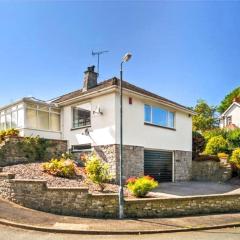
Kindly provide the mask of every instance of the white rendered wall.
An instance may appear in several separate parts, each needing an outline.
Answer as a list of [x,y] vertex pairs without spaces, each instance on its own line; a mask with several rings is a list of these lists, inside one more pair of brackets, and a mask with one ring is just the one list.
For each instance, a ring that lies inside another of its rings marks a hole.
[[[225,127],[226,125],[227,117],[232,116],[232,123],[236,125],[238,127],[240,127],[240,107],[236,105],[233,105],[228,111],[225,115]],[[221,123],[221,127],[223,126]]]
[[[119,143],[119,95],[112,92],[111,94],[100,96],[84,102],[64,107],[62,110],[62,121],[63,139],[69,140],[69,146],[74,145],[90,143],[94,145],[106,145]],[[128,98],[125,94],[123,104],[123,144],[129,145],[142,146],[146,148],[169,150],[175,150],[192,151],[192,118],[186,113],[184,113],[171,109],[169,110],[176,111],[175,118],[175,122],[176,130],[172,130],[151,126],[144,125],[144,105],[145,103],[161,107],[162,106],[142,99],[132,95],[133,104],[129,105]],[[91,118],[90,137],[84,134],[84,129],[78,129],[72,130],[72,106],[81,106],[81,104],[86,107],[89,103],[92,113],[98,104],[104,115],[92,115]]]
[[[69,106],[63,107],[62,112],[62,125],[63,139],[69,140],[69,146],[74,145],[85,144],[90,143],[93,145],[102,145],[115,144],[115,94],[111,93],[106,95],[100,96],[81,103],[82,102]],[[72,107],[75,106],[86,108],[90,105],[91,111],[91,127],[89,128],[90,132],[90,137],[85,135],[84,132],[85,129],[76,129],[72,130]],[[103,115],[94,115],[93,112],[99,104],[102,114]]]
[[[175,150],[192,151],[192,118],[189,114],[177,111],[173,109],[164,107],[163,105],[158,104],[136,97],[132,96],[132,105],[129,104],[128,99],[129,96],[124,96],[123,107],[123,144],[139,146],[143,146],[146,148],[154,149],[171,150]],[[176,130],[172,130],[159,127],[144,125],[144,104],[148,104],[165,108],[175,112],[175,124]],[[119,140],[119,131],[117,131],[117,137]],[[116,102],[119,104],[119,101]],[[119,117],[118,110],[117,112]],[[116,122],[119,124],[119,121]]]
[[24,128],[26,129],[20,129],[20,135],[23,136],[34,136],[32,137],[38,136],[42,138],[51,139],[59,139],[57,140],[61,139],[61,133],[59,132],[48,131],[40,130],[30,129]]

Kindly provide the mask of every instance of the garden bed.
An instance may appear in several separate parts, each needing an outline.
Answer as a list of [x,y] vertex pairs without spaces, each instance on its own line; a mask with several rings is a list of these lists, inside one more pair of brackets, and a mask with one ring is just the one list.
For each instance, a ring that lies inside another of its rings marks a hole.
[[[6,172],[15,174],[15,178],[18,179],[28,179],[43,180],[47,181],[47,186],[52,187],[87,187],[89,188],[89,192],[94,193],[99,193],[99,187],[95,184],[90,181],[86,178],[86,174],[84,172],[84,168],[80,167],[76,167],[76,176],[73,178],[69,179],[67,178],[57,177],[44,172],[43,173],[42,163],[30,163],[26,164],[20,164],[9,166],[3,168],[3,172]],[[104,193],[117,193],[118,191],[118,185],[114,184],[107,183],[105,190],[104,188]],[[128,191],[125,188],[125,195],[129,195]]]

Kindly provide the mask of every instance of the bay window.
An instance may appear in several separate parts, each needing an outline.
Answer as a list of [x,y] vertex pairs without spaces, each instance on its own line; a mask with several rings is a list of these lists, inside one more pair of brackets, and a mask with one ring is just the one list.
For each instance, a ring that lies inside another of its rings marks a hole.
[[144,119],[145,123],[147,123],[155,125],[164,127],[173,128],[175,127],[175,123],[174,125],[175,119],[174,121],[175,116],[174,112],[161,108],[145,104],[144,107]]

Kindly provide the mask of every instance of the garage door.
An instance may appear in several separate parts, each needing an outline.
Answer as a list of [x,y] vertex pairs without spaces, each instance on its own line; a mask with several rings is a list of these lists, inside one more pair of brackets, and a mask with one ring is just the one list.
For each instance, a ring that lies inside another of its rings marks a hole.
[[144,174],[147,175],[154,177],[157,181],[162,182],[171,182],[172,180],[172,166],[173,156],[172,152],[156,150],[144,150]]

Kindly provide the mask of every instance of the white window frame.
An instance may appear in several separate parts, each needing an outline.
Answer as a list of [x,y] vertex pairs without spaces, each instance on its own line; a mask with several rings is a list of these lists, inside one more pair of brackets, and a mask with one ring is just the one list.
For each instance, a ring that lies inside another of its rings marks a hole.
[[[174,112],[164,108],[155,106],[148,104],[144,104],[144,121],[145,123],[161,127],[165,128],[174,129],[176,128],[176,121],[175,123],[176,116],[176,112]],[[159,124],[153,123],[153,107],[158,109],[163,110],[167,112],[167,126],[166,126]],[[149,106],[150,108],[150,121],[145,121],[145,106]],[[170,113],[173,113],[173,127],[170,126],[170,116],[169,118]]]

